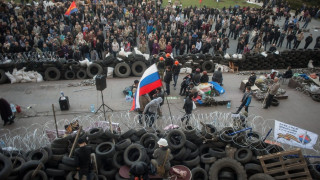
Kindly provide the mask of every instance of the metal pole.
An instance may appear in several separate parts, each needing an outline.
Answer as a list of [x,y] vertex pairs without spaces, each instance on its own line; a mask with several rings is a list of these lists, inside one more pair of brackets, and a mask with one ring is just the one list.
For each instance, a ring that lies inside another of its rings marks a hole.
[[272,130],[272,127],[268,132],[264,139],[263,138],[263,143],[265,141],[270,134]]
[[55,112],[54,108],[54,104],[52,104],[52,107],[54,118],[56,130],[56,137],[58,138],[59,137],[58,132],[57,124]]
[[102,103],[104,116],[105,121],[107,121],[106,118],[105,105],[104,100],[103,93],[101,90]]

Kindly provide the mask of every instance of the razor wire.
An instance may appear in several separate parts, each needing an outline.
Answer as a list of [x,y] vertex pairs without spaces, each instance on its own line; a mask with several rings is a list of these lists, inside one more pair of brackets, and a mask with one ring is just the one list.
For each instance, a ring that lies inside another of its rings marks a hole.
[[[231,113],[228,113],[215,111],[211,113],[192,113],[188,126],[192,127],[202,139],[204,143],[206,142],[210,143],[211,139],[207,139],[206,134],[214,136],[223,141],[228,143],[232,143],[240,147],[247,147],[258,152],[264,152],[271,153],[278,150],[288,150],[298,148],[287,144],[282,144],[282,146],[266,146],[262,143],[269,131],[274,128],[275,119],[265,119],[260,116],[252,114],[246,118],[244,127],[243,127],[236,123]],[[10,147],[11,150],[20,151],[18,150],[28,151],[41,148],[50,144],[50,140],[45,131],[50,130],[55,133],[56,133],[54,121],[48,121],[43,124],[38,123],[34,123],[27,127],[20,127],[11,130],[3,128],[0,129],[0,141],[3,141],[6,147]],[[155,118],[155,121],[150,128],[147,121],[142,121],[142,126],[139,122],[139,116],[137,113],[126,111],[128,112],[121,112],[108,112],[106,115],[107,122],[118,123],[122,132],[125,132],[130,129],[136,129],[143,128],[149,132],[163,131],[165,136],[172,125],[175,125],[184,130],[186,126],[181,120],[184,114],[180,112],[171,116],[165,115]],[[69,119],[63,119],[57,120],[57,126],[59,130],[64,130],[64,126],[76,121],[87,131],[91,128],[96,127],[98,122],[105,122],[104,115],[103,113],[94,114],[77,115]],[[320,156],[320,144],[319,139],[312,150],[309,149],[301,148],[303,155]],[[215,127],[217,131],[211,135],[204,127],[203,124],[209,124]],[[230,132],[235,132],[246,128],[251,128],[252,130],[247,130],[236,134],[226,139]],[[274,138],[273,130],[268,136],[267,139],[277,142]],[[227,126],[230,130],[224,130]],[[249,132],[254,133],[251,137]],[[36,119],[41,117],[32,117]]]

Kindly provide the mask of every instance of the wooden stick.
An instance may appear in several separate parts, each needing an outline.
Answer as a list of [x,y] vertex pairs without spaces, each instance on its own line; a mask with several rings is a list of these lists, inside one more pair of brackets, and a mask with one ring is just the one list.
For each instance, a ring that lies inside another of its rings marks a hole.
[[[108,119],[110,128],[110,131],[113,135],[113,130],[112,123],[110,117],[110,115],[108,115]],[[113,137],[112,140],[115,145],[115,141]]]
[[31,178],[33,178],[35,176],[42,166],[42,163],[39,163],[39,164],[32,174]]
[[69,155],[70,158],[72,155],[77,142],[81,131],[82,130],[82,126],[80,126],[74,141],[71,149]]
[[52,107],[54,118],[56,130],[56,138],[59,138],[57,124],[56,117],[54,108],[54,104],[52,104]]

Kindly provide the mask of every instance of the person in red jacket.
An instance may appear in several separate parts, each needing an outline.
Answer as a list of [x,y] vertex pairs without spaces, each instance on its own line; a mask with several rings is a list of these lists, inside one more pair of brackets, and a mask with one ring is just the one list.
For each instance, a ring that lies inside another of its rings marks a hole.
[[171,42],[168,42],[167,46],[166,47],[165,52],[171,54],[172,52],[172,47]]

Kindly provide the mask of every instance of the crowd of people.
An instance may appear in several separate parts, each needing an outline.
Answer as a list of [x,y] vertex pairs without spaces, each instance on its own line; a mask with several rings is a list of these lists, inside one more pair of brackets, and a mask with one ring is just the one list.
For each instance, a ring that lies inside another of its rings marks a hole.
[[[277,7],[275,12],[269,7],[254,8],[246,7],[225,7],[220,10],[207,7],[183,7],[178,0],[165,7],[161,6],[162,0],[155,1],[135,0],[97,1],[77,3],[77,11],[69,16],[64,15],[72,1],[58,2],[51,4],[44,0],[39,3],[32,2],[28,4],[14,3],[1,0],[0,5],[0,53],[43,52],[54,51],[61,57],[78,60],[95,58],[102,59],[107,52],[116,55],[123,47],[123,51],[132,51],[135,46],[143,53],[157,54],[161,52],[172,53],[176,56],[188,53],[201,53],[224,54],[258,52],[267,50],[276,51],[278,47],[282,47],[285,40],[287,48],[298,48],[302,41],[306,42],[304,48],[308,48],[313,41],[312,35],[305,34],[302,30],[307,28],[313,18],[318,18],[320,13],[319,7],[310,7],[302,6],[292,17],[290,13],[291,7],[283,0],[270,4]],[[238,41],[236,52],[229,52],[231,38]],[[316,38],[315,49],[320,47],[320,38]],[[279,24],[278,19],[285,18],[285,24]]]

